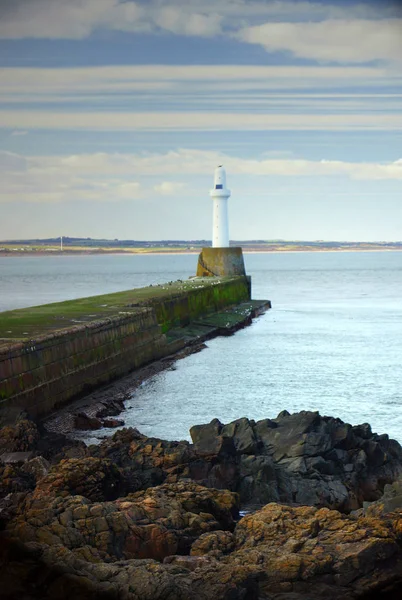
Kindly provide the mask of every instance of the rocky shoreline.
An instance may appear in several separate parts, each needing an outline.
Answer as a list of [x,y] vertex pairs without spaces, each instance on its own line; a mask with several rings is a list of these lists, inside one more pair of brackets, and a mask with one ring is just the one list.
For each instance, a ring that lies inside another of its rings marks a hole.
[[[176,362],[186,357],[199,352],[206,348],[206,343],[195,341],[194,343],[175,353],[141,367],[107,385],[103,386],[57,410],[43,420],[43,424],[47,432],[65,435],[73,439],[77,437],[77,431],[100,431],[100,437],[105,437],[106,429],[112,429],[124,425],[125,402],[130,399],[134,392],[144,382],[164,371],[175,369]],[[110,422],[112,417],[115,423]],[[110,421],[105,423],[105,418]]]
[[148,438],[134,428],[120,430],[97,446],[87,446],[20,415],[16,423],[0,430],[0,547],[1,559],[0,586],[2,599],[46,600],[74,598],[140,600],[231,600],[400,599],[402,587],[402,447],[396,441],[372,432],[368,424],[352,426],[338,419],[305,411],[293,414],[283,411],[277,418],[254,421],[244,418],[225,425],[216,420],[190,428],[192,443]]

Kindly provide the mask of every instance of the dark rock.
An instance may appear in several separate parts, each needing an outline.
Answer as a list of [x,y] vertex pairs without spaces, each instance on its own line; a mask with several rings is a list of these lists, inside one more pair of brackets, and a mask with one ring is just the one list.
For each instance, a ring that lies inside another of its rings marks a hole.
[[36,424],[32,421],[27,419],[23,419],[12,425],[6,426],[0,429],[0,455],[4,453],[23,452],[28,452],[36,450],[38,444],[40,439],[40,434]]
[[373,467],[379,467],[386,462],[386,454],[380,444],[372,440],[367,440],[365,439],[361,446],[365,453],[367,457],[367,459]]
[[48,477],[48,481],[42,480],[20,509],[14,519],[8,523],[7,530],[10,535],[25,542],[35,542],[63,546],[71,550],[78,556],[85,556],[92,561],[103,560],[115,561],[131,558],[141,559],[148,558],[159,560],[175,554],[188,554],[192,544],[202,533],[223,529],[234,529],[234,518],[238,513],[238,496],[230,492],[208,489],[189,482],[151,488],[111,502],[91,502],[88,497],[65,495],[65,486],[57,485]]
[[0,464],[0,498],[3,498],[9,494],[23,492],[33,490],[36,484],[36,480],[33,474],[24,471],[21,464],[10,464],[4,465]]
[[[304,472],[311,472],[315,470],[322,474],[331,475],[335,474],[336,467],[334,462],[330,460],[326,460],[320,456],[316,456],[318,457],[307,458],[305,462],[306,466],[306,470]],[[346,471],[346,464],[345,469]]]
[[252,425],[246,417],[232,422],[222,427],[221,434],[224,437],[231,438],[237,453],[242,454],[255,454],[257,450],[257,439],[253,430]]
[[[224,511],[232,504],[233,496],[184,483],[177,486],[164,486],[110,503],[92,503],[80,497],[39,496],[25,500],[25,513],[19,509],[0,538],[0,557],[8,567],[0,571],[2,598],[9,600],[20,598],[31,600],[66,600],[73,597],[79,599],[174,600],[255,600],[265,598],[279,600],[391,600],[396,600],[402,584],[402,552],[400,544],[401,512],[396,512],[384,517],[347,516],[325,508],[284,506],[272,503],[242,519],[233,532],[216,528]],[[181,548],[188,552],[191,543],[191,556],[172,550]],[[156,556],[160,562],[141,556]],[[214,512],[204,513],[206,504]]]
[[35,491],[36,495],[55,495],[65,497],[72,495],[76,495],[83,496],[92,501],[114,500],[125,493],[125,482],[122,474],[118,467],[109,460],[103,460],[91,457],[87,457],[82,459],[66,459],[61,461],[58,465],[54,466],[46,476],[38,481]]
[[277,428],[266,428],[262,441],[263,445],[273,449],[273,459],[279,460],[285,457],[310,456],[314,456],[321,455],[326,452],[331,448],[331,440],[329,435],[325,430],[322,420],[318,412],[310,412],[304,411],[291,415],[286,411],[282,411],[275,420],[277,423]]
[[218,419],[214,419],[209,424],[193,426],[190,430],[190,434],[193,442],[195,452],[200,456],[206,457],[213,455],[230,456],[234,455],[236,451],[233,439],[223,435],[222,430],[223,426]]
[[189,478],[189,465],[194,457],[194,452],[188,442],[170,442],[153,438],[148,438],[135,429],[121,429],[99,445],[90,447],[89,451],[91,455],[97,458],[110,460],[118,466],[125,478],[127,492],[134,491],[158,485],[167,480],[173,483],[182,477]]
[[[395,515],[394,520],[386,520],[347,516],[325,508],[303,507],[295,508],[269,504],[262,509],[245,517],[238,524],[235,531],[236,548],[229,556],[228,562],[259,566],[263,571],[260,581],[260,597],[277,598],[291,598],[297,600],[316,600],[328,598],[335,600],[362,598],[371,593],[373,598],[381,598],[381,592],[388,583],[396,590],[402,585],[402,554],[398,539],[398,528],[401,522],[401,514]],[[285,591],[293,591],[290,596],[280,595]]]
[[373,436],[372,432],[371,427],[368,423],[365,423],[352,427],[353,434],[354,432],[358,438],[359,437],[363,439],[369,439]]
[[239,493],[243,504],[253,503],[254,505],[256,502],[264,504],[270,502],[280,501],[277,482],[277,472],[273,461],[270,456],[257,456],[243,455],[240,460],[240,464],[238,474],[238,480],[233,488]]
[[[292,415],[283,410],[274,421],[265,419],[256,423],[243,418],[225,426],[216,419],[207,425],[192,428],[191,432],[194,442],[194,452],[202,459],[216,462],[211,470],[205,469],[209,476],[203,478],[203,484],[210,485],[210,479],[217,462],[227,470],[231,466],[230,479],[227,479],[227,487],[240,493],[242,502],[263,503],[270,501],[326,506],[346,511],[355,510],[364,502],[378,499],[385,483],[394,481],[402,472],[402,448],[398,443],[384,435],[373,434],[367,424],[354,427],[334,418],[320,416],[318,412],[303,411]],[[236,455],[222,452],[222,438],[232,440]],[[246,456],[254,457],[247,461]],[[220,486],[224,483],[221,476]]]
[[103,427],[110,428],[114,428],[123,427],[125,424],[124,420],[119,419],[107,418],[103,420]]
[[96,412],[96,417],[102,419],[107,417],[111,417],[119,415],[124,409],[124,401],[116,399],[106,403],[101,403],[102,407]]
[[50,463],[45,459],[41,456],[38,456],[28,461],[23,465],[22,470],[27,473],[32,475],[34,478],[36,483],[47,475],[49,471],[50,467]]
[[0,457],[2,464],[21,464],[26,462],[30,460],[33,456],[33,451],[27,452],[14,452],[6,453],[8,452],[3,453]]
[[99,418],[90,416],[83,412],[79,412],[75,417],[74,422],[74,428],[81,430],[97,430],[102,428],[102,422]]
[[243,503],[255,505],[273,501],[321,506],[347,511],[356,510],[365,501],[374,501],[380,497],[385,483],[392,483],[402,472],[402,449],[396,441],[374,434],[368,439],[370,429],[362,425],[364,439],[357,436],[360,430],[331,417],[322,417],[316,412],[302,412],[291,415],[284,410],[277,419],[256,422],[245,419],[239,419],[225,426],[217,418],[206,425],[195,426],[191,430],[193,445],[183,442],[169,442],[144,436],[137,431],[128,429],[120,431],[89,452],[94,456],[108,458],[117,464],[133,487],[125,489],[136,490],[165,482],[173,483],[185,479],[191,479],[201,485],[238,492]]
[[193,544],[191,548],[191,556],[200,556],[221,557],[224,555],[230,554],[235,548],[235,535],[229,531],[216,531],[214,532],[202,534]]
[[402,515],[402,479],[399,479],[391,484],[385,485],[383,494],[380,499],[372,503],[364,503],[364,514],[377,517],[396,511],[401,511]]
[[211,560],[209,557],[201,556],[192,556],[172,555],[164,558],[163,563],[177,566],[192,571],[196,570],[201,568],[210,566]]
[[56,551],[53,547],[43,543],[34,543],[24,544],[16,540],[11,540],[4,537],[0,541],[0,558],[8,567],[0,570],[0,588],[2,592],[2,600],[14,600],[19,597],[28,600],[107,600],[209,600],[213,598],[221,600],[258,600],[258,584],[255,569],[240,565],[221,565],[215,561],[199,560],[204,557],[193,557],[200,567],[192,571],[186,566],[175,564],[161,564],[153,560],[122,560],[117,564],[100,561],[90,562],[90,553],[77,553],[59,546]]
[[193,443],[196,444],[203,442],[204,439],[208,439],[213,440],[220,435],[223,426],[221,422],[215,418],[209,424],[203,425],[196,425],[190,428],[190,433]]
[[[63,438],[57,440],[54,451],[25,424],[19,431],[9,429],[0,439],[12,440],[20,452],[32,451],[38,455],[28,461],[0,465],[0,485],[4,497],[0,503],[0,559],[7,567],[0,569],[1,599],[48,600],[86,599],[95,600],[219,600],[397,600],[402,584],[402,485],[400,480],[402,449],[398,443],[384,435],[373,434],[367,425],[352,427],[337,419],[306,412],[294,416],[284,411],[274,420],[254,422],[243,418],[225,426],[216,420],[193,431],[194,444],[148,438],[134,429],[122,429],[99,445],[88,448],[82,456],[62,460],[49,469],[49,464],[70,452],[80,454],[83,447],[71,445]],[[271,502],[238,522],[239,496],[225,489],[211,489],[212,485],[237,491],[248,505]],[[324,507],[336,507],[346,511],[360,507],[364,500],[377,500],[348,516]],[[50,461],[37,454],[42,447]],[[284,506],[284,503],[311,506]]]
[[26,497],[27,492],[13,492],[9,493],[0,499],[0,531],[3,531],[6,527],[8,522],[15,517],[18,511],[19,505],[22,504]]
[[334,448],[344,450],[349,450],[356,447],[357,443],[356,435],[357,437],[358,428],[352,428],[352,426],[343,422],[339,419],[332,419],[326,420],[326,424],[328,432],[331,438],[331,444]]
[[84,442],[77,440],[71,439],[60,433],[52,432],[48,431],[42,424],[38,427],[41,436],[36,448],[36,454],[41,456],[47,460],[52,464],[57,464],[61,460],[67,458],[84,458],[87,454],[87,447]]

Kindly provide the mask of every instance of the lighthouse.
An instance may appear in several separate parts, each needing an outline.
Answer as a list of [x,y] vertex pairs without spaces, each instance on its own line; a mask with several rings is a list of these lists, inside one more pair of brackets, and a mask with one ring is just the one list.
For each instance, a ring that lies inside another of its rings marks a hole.
[[212,247],[203,247],[199,257],[197,267],[197,276],[201,277],[246,276],[244,261],[241,247],[229,247],[228,206],[228,200],[231,194],[230,190],[226,186],[226,172],[221,164],[215,169],[213,189],[209,191],[213,202],[213,222]]
[[229,246],[228,204],[228,200],[231,194],[230,190],[226,188],[226,172],[222,165],[220,165],[215,169],[214,180],[214,186],[210,193],[210,195],[213,201],[213,224],[212,247],[215,248],[228,248]]

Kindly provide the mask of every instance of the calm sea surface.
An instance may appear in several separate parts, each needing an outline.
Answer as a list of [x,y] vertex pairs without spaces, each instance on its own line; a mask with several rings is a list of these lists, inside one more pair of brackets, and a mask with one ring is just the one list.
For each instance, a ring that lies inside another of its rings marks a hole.
[[[275,416],[285,408],[291,412],[304,409],[319,410],[321,414],[337,416],[353,424],[370,422],[374,431],[388,434],[402,442],[402,252],[377,253],[324,253],[250,254],[245,256],[248,273],[253,276],[253,297],[273,300],[273,309],[230,338],[218,338],[209,342],[206,350],[177,362],[174,370],[164,372],[145,382],[127,403],[126,424],[137,427],[146,434],[171,439],[188,438],[188,430],[192,424],[207,422],[216,417],[225,422],[244,416],[256,419]],[[65,256],[0,258],[0,311],[20,307],[122,290],[194,275],[197,257],[193,255],[149,256]]]

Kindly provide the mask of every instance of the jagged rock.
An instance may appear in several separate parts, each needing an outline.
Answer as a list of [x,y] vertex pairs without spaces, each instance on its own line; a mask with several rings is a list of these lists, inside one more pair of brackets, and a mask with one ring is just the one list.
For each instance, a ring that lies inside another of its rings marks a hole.
[[113,437],[106,440],[99,445],[90,447],[89,451],[92,456],[103,459],[107,458],[119,466],[127,482],[127,491],[135,491],[141,488],[145,489],[151,486],[158,485],[166,481],[174,483],[181,477],[190,478],[189,466],[195,459],[194,451],[188,442],[170,442],[154,438],[148,438],[135,429],[123,429],[116,432]]
[[211,533],[206,533],[200,536],[193,544],[190,551],[191,556],[200,556],[221,557],[224,555],[230,554],[235,548],[235,535],[229,531],[216,531]]
[[79,430],[97,430],[102,428],[102,422],[99,418],[90,416],[83,412],[81,412],[75,415],[74,422],[74,427]]
[[[152,560],[127,560],[112,564],[103,562],[90,563],[68,549],[61,547],[54,548],[45,544],[22,544],[16,541],[10,541],[4,538],[0,540],[1,560],[7,564],[7,569],[0,570],[0,588],[2,592],[2,600],[14,600],[19,597],[28,600],[116,600],[212,600],[258,600],[258,587],[255,573],[249,568],[241,565],[231,566],[212,563],[212,568],[196,568],[193,572],[183,565],[171,564],[161,564]],[[208,561],[195,557],[199,565]]]
[[201,485],[222,489],[226,488],[239,493],[243,504],[261,505],[272,501],[296,504],[324,506],[345,511],[356,510],[365,501],[373,501],[380,497],[384,484],[393,482],[402,472],[402,447],[395,441],[372,433],[367,425],[353,427],[331,417],[322,417],[316,412],[302,412],[291,415],[284,410],[275,420],[266,419],[258,422],[241,419],[225,426],[215,418],[210,424],[196,426],[191,429],[194,445],[183,442],[169,442],[147,437],[134,430],[122,430],[99,446],[89,449],[92,455],[111,459],[123,470],[127,479],[133,479],[134,490],[166,482],[176,482],[182,479],[192,479]]
[[21,452],[28,452],[36,449],[40,438],[40,434],[36,425],[33,421],[26,419],[21,419],[16,424],[6,426],[0,429],[0,455],[4,453]]
[[19,507],[16,517],[8,524],[7,529],[12,537],[25,542],[35,542],[65,547],[90,561],[153,558],[161,561],[167,556],[178,554],[188,554],[192,543],[203,533],[223,529],[234,529],[238,505],[237,495],[227,491],[212,490],[190,483],[169,484],[148,489],[111,502],[91,502],[87,497],[66,495],[61,489],[45,479],[41,481],[33,493],[26,497],[24,504]]
[[233,490],[239,493],[243,504],[260,505],[273,501],[302,505],[326,506],[346,511],[356,510],[366,501],[374,501],[381,495],[384,484],[393,482],[402,472],[402,447],[395,441],[372,433],[367,425],[353,427],[331,417],[322,417],[316,412],[302,412],[291,415],[284,410],[275,420],[267,419],[257,422],[242,418],[226,426],[215,418],[211,423],[190,428],[194,445],[184,442],[170,442],[146,437],[136,430],[126,429],[117,432],[114,436],[89,450],[91,455],[108,458],[117,464],[128,481],[132,480],[132,489],[144,488],[166,482],[174,483],[183,479],[190,479],[208,487]]
[[[372,432],[368,424],[353,427],[339,420],[308,412],[291,415],[285,410],[275,419],[256,422],[242,418],[224,426],[219,420],[192,428],[194,444],[149,438],[134,429],[123,429],[101,444],[88,449],[61,436],[43,438],[31,421],[25,420],[0,432],[0,452],[33,452],[37,456],[23,463],[0,464],[0,530],[0,550],[8,567],[0,570],[0,588],[5,599],[43,600],[100,598],[122,600],[208,600],[212,598],[228,600],[397,600],[402,584],[402,483],[396,479],[402,473],[402,448],[397,442]],[[236,525],[239,498],[225,487],[237,492],[249,506],[270,502],[267,506],[245,517]],[[348,516],[322,506],[350,511],[371,500],[376,501]]]
[[[196,426],[190,430],[196,455],[202,448],[202,457],[207,457],[214,466],[209,470],[204,468],[203,485],[209,485],[209,477],[218,462],[221,468],[221,475],[227,472],[231,474],[225,486],[240,493],[242,501],[262,504],[269,501],[278,501],[297,504],[323,506],[348,511],[357,509],[363,502],[376,500],[381,494],[384,484],[393,482],[402,472],[402,449],[398,442],[389,439],[387,435],[373,434],[369,425],[352,426],[332,417],[321,417],[318,412],[303,411],[294,415],[282,410],[276,419],[265,419],[257,422],[241,419],[225,426],[216,419],[209,424]],[[224,443],[226,437],[233,445],[238,456],[223,455],[219,449],[230,446]],[[225,485],[222,475],[220,485]]]
[[7,523],[13,519],[17,513],[19,505],[24,501],[27,495],[27,492],[12,492],[0,499],[0,532],[6,528]]
[[101,408],[97,411],[95,416],[100,419],[108,417],[113,417],[119,415],[124,409],[124,401],[116,399],[106,403],[101,403]]
[[40,480],[37,484],[35,491],[35,497],[41,497],[55,494],[59,496],[66,497],[72,495],[84,496],[92,501],[114,500],[125,493],[125,484],[123,476],[117,466],[109,460],[103,460],[91,457],[86,457],[82,459],[65,459],[51,469],[47,476]]
[[21,464],[16,464],[12,463],[3,465],[0,462],[0,499],[10,494],[29,491],[34,489],[37,481],[47,474],[49,466],[46,460],[41,457],[37,457]]
[[27,452],[4,452],[0,457],[1,462],[4,464],[21,464],[25,463],[33,458],[33,454],[32,450]]
[[123,427],[125,424],[124,420],[111,418],[107,418],[103,420],[103,427],[110,428],[114,428]]
[[46,459],[41,456],[38,456],[28,461],[22,466],[22,470],[26,473],[33,475],[36,484],[40,479],[45,477],[48,473],[50,468],[50,463]]
[[262,455],[257,456],[251,455],[244,455],[240,457],[238,475],[238,481],[235,488],[244,504],[253,503],[265,504],[269,502],[280,502],[280,495],[278,487],[278,476],[275,464],[271,457]]
[[[5,600],[21,597],[31,600],[106,598],[134,600],[208,600],[212,598],[228,600],[363,600],[397,599],[402,585],[401,511],[379,518],[348,516],[325,508],[305,507],[289,507],[272,503],[242,519],[233,532],[218,529],[201,533],[203,527],[217,526],[218,520],[204,515],[205,502],[218,502],[218,512],[233,502],[227,497],[216,498],[215,491],[184,483],[177,486],[160,486],[151,493],[142,492],[113,503],[92,504],[82,497],[59,498],[54,496],[42,505],[26,501],[26,512],[20,510],[0,539],[0,552],[8,567],[0,570],[0,589]],[[156,556],[162,563],[140,557],[146,554]],[[191,556],[183,554],[188,551],[191,538]],[[204,497],[200,504],[196,498]]]
[[165,564],[174,565],[192,571],[211,565],[211,558],[203,556],[191,556],[173,555],[164,558],[163,563]]
[[235,534],[236,549],[229,557],[230,564],[257,565],[264,570],[260,581],[260,597],[287,598],[284,592],[291,592],[290,598],[297,600],[323,599],[340,600],[363,597],[373,593],[372,598],[381,598],[380,592],[389,585],[390,592],[402,589],[402,554],[399,539],[402,522],[402,513],[396,513],[387,520],[348,516],[326,508],[318,509],[314,507],[288,507],[275,504],[269,504],[262,509],[243,518],[236,527]]
[[24,471],[21,464],[8,464],[4,465],[0,463],[0,498],[3,498],[11,493],[23,492],[33,490],[36,484],[36,480],[33,474]]
[[222,433],[223,426],[218,419],[213,419],[208,425],[198,425],[194,426],[189,430],[194,444],[194,449],[197,455],[201,457],[208,457],[212,455],[223,456],[233,456],[236,452],[233,436],[224,436]]
[[41,436],[36,449],[36,454],[41,456],[47,460],[52,464],[57,464],[61,460],[67,458],[83,458],[88,454],[87,447],[83,441],[67,438],[64,434],[48,431],[45,427],[40,425],[39,430]]
[[363,508],[360,513],[365,515],[378,517],[397,510],[402,510],[402,478],[390,484],[385,485],[383,494],[381,498],[375,502],[371,503],[364,503]]
[[258,441],[253,429],[254,421],[250,421],[246,418],[241,418],[230,423],[222,427],[221,434],[224,438],[229,438],[233,440],[234,446],[238,454],[255,455],[258,451]]

